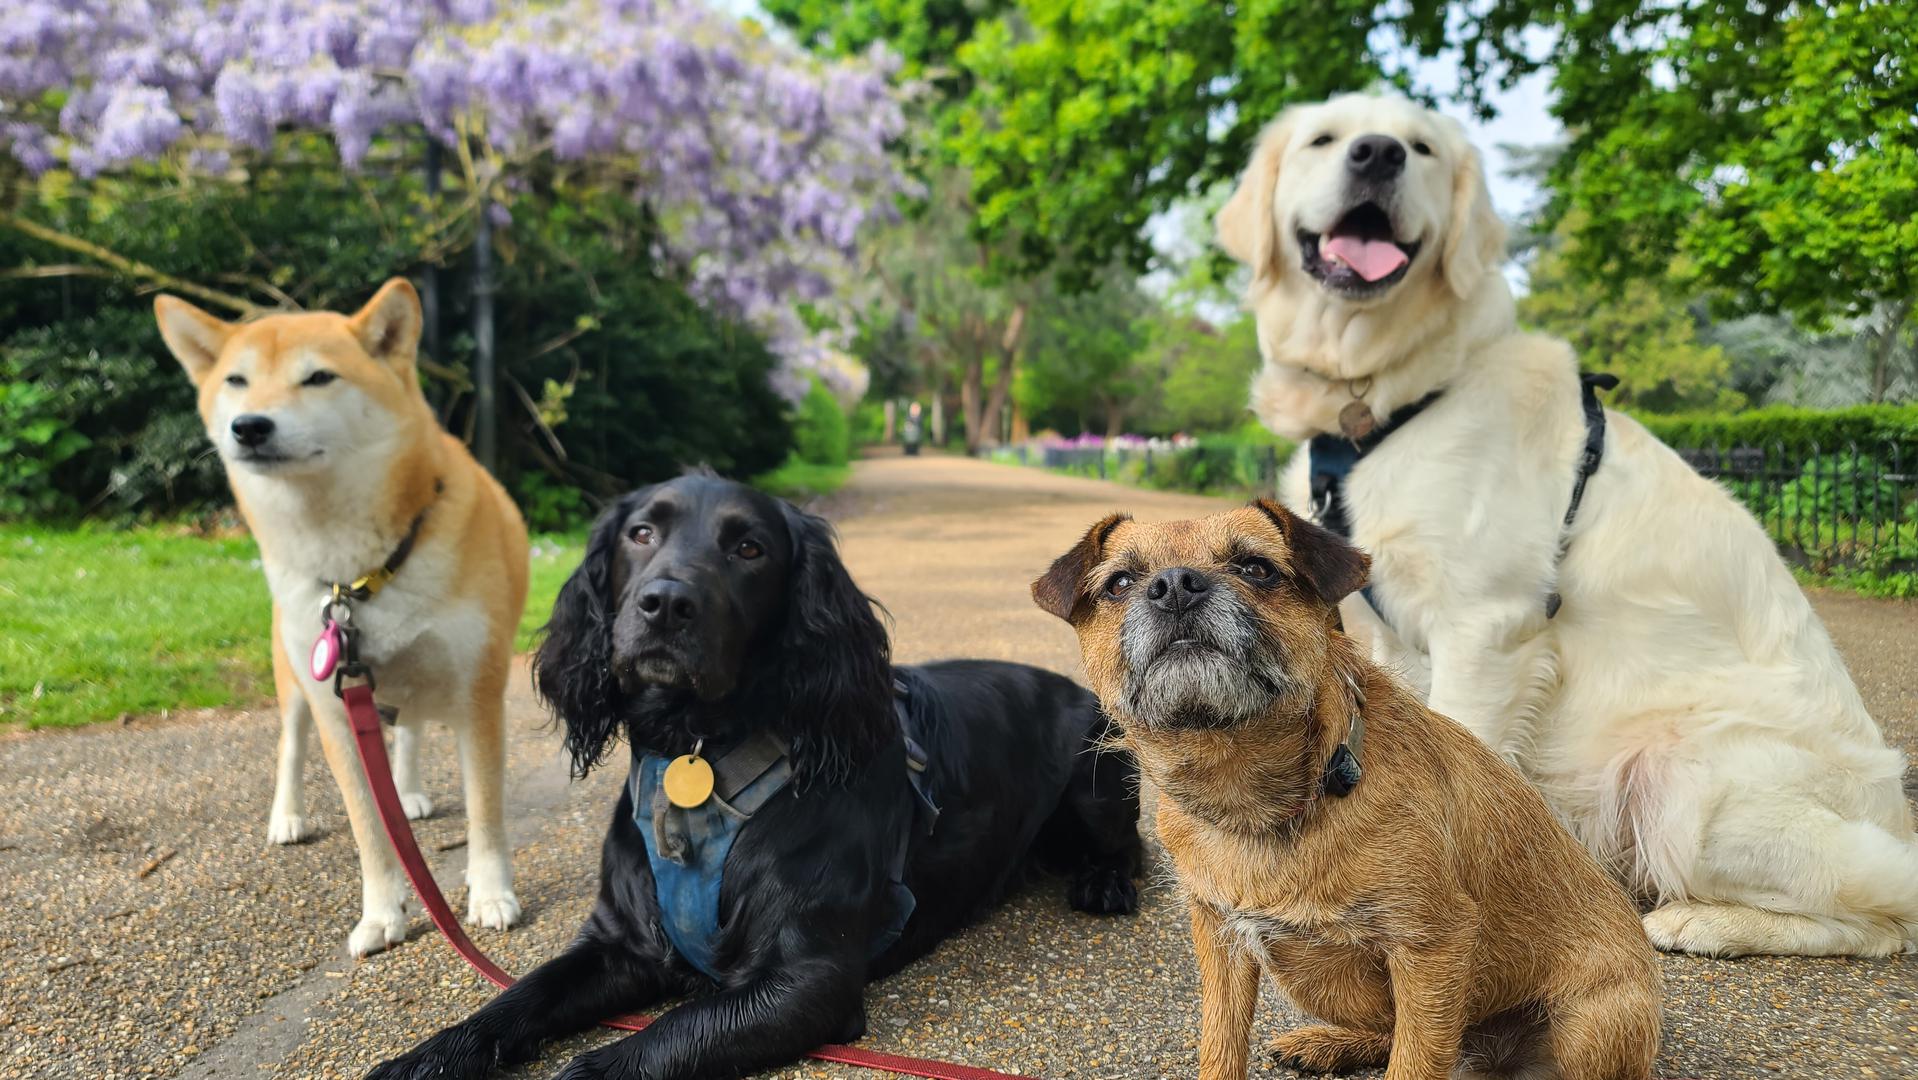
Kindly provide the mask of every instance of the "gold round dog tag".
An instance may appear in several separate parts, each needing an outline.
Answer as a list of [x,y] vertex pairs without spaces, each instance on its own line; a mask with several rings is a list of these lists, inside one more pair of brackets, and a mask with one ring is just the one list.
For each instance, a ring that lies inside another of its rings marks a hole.
[[714,772],[710,763],[695,753],[674,759],[667,767],[662,778],[662,786],[670,802],[679,808],[691,809],[701,806],[712,794],[715,784]]
[[1342,432],[1346,438],[1355,442],[1362,440],[1372,433],[1376,426],[1376,418],[1368,406],[1362,401],[1355,400],[1344,406],[1339,413],[1338,420]]

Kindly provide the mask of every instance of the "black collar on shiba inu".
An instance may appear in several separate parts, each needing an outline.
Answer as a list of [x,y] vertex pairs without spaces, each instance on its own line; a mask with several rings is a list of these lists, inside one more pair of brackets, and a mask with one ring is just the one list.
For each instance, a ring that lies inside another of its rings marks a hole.
[[[433,502],[429,501],[414,517],[402,539],[379,567],[346,584],[322,581],[333,600],[348,599],[356,601],[370,600],[389,583],[410,555]],[[443,491],[443,481],[436,478],[434,486],[435,501]]]

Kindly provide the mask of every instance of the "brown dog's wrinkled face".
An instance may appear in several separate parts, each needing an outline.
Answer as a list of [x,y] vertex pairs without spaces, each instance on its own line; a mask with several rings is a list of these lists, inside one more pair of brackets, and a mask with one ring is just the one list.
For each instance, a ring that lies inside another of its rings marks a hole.
[[1195,521],[1143,524],[1117,514],[1098,523],[1031,588],[1039,606],[1071,623],[1079,635],[1087,675],[1110,715],[1129,730],[1162,731],[1230,728],[1267,713],[1281,699],[1309,692],[1324,664],[1328,628],[1338,601],[1364,583],[1367,558],[1336,536],[1264,499],[1250,506]]

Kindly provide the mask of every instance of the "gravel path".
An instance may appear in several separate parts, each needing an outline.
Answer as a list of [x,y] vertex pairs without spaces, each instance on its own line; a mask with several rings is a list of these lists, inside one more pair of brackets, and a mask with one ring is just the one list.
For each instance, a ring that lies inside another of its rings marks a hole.
[[[344,939],[358,913],[357,865],[336,794],[317,753],[308,775],[309,807],[324,831],[311,843],[272,850],[263,841],[277,723],[265,712],[184,716],[0,739],[0,1077],[351,1077],[481,1004],[489,993],[417,917],[411,942],[359,964],[344,959]],[[868,993],[872,1046],[1050,1077],[1187,1077],[1195,1071],[1196,984],[1182,916],[1164,883],[1149,890],[1141,918],[1103,921],[1067,912],[1057,884],[1038,881],[992,918]],[[951,458],[868,460],[831,507],[855,576],[894,613],[897,654],[906,662],[959,654],[1017,659],[1078,674],[1078,653],[1069,630],[1031,606],[1026,585],[1102,511],[1123,507],[1149,519],[1205,513],[1223,504]],[[1664,959],[1668,993],[1664,1077],[1918,1077],[1918,956],[1874,961]],[[600,839],[621,778],[608,772],[571,785],[521,672],[510,703],[509,800],[525,926],[474,937],[514,971],[558,950],[591,904]],[[1814,595],[1876,716],[1906,753],[1918,759],[1918,605]],[[417,829],[460,910],[463,824],[449,736],[434,732],[426,751],[428,785],[440,809]],[[546,1077],[571,1054],[607,1036],[571,1039],[513,1076]],[[780,1077],[865,1077],[859,1070],[814,1065],[778,1071]],[[1292,1021],[1282,1003],[1266,1001],[1259,1031],[1265,1038]]]

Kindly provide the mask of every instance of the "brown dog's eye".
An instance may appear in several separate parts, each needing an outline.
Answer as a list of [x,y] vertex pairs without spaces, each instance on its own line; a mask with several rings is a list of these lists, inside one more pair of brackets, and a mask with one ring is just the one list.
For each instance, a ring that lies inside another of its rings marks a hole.
[[628,532],[628,537],[634,544],[649,545],[653,543],[655,535],[653,528],[649,525],[639,524],[631,527]]
[[1241,575],[1251,580],[1263,582],[1272,580],[1277,577],[1277,568],[1268,560],[1256,556],[1243,559],[1236,563],[1236,568]]
[[1311,142],[1310,146],[1319,147],[1328,145],[1334,140],[1334,136],[1328,132],[1320,135]]
[[226,385],[236,388],[245,388],[248,384],[247,380],[243,375],[234,374],[226,377],[225,381]]
[[1120,571],[1111,576],[1107,581],[1104,588],[1106,593],[1113,598],[1119,597],[1134,584],[1135,580],[1134,576],[1128,572]]
[[762,547],[757,543],[751,540],[741,542],[735,549],[735,553],[739,558],[749,561],[759,559],[764,553]]
[[1415,141],[1411,144],[1413,150],[1417,153],[1423,156],[1432,156],[1432,151],[1428,144],[1421,141]]

